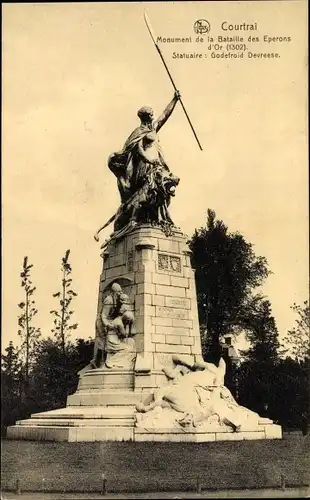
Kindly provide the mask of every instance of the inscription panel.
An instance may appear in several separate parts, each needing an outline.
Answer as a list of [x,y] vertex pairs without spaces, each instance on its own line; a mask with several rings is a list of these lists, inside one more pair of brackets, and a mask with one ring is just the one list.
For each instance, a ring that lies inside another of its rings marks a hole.
[[166,307],[156,306],[156,315],[157,317],[166,318],[171,318],[183,320],[184,319],[188,319],[188,310],[173,308]]

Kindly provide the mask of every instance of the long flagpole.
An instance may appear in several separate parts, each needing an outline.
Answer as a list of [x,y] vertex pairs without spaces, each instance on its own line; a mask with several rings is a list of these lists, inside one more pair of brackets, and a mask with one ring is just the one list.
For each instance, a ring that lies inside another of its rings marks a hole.
[[[150,22],[146,13],[145,11],[144,16],[145,22],[151,37],[159,55],[161,59],[166,70],[170,80],[173,86],[175,91],[177,91],[177,88],[170,72],[162,53],[156,41],[156,39],[151,27]],[[201,151],[203,150],[199,140],[192,123],[190,119],[186,109],[181,98],[179,98],[182,107],[189,124],[191,128],[195,138]]]

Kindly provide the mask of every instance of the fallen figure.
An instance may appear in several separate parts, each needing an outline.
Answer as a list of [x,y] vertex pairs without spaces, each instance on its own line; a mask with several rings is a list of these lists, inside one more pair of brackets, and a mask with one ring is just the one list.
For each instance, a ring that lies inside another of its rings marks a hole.
[[259,415],[241,406],[236,402],[231,393],[224,385],[224,378],[226,370],[226,364],[223,358],[220,359],[218,367],[211,363],[202,362],[191,364],[177,355],[173,359],[176,366],[171,370],[163,369],[169,381],[166,385],[155,390],[144,402],[137,405],[136,426],[146,428],[166,428],[173,427],[208,429],[213,424],[229,426],[233,431],[238,432],[244,430],[253,430],[258,427]]

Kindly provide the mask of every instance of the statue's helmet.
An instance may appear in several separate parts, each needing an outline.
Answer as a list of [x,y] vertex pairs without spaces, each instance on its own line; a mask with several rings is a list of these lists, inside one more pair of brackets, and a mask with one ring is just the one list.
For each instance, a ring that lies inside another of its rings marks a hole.
[[111,287],[111,291],[114,293],[119,293],[119,295],[122,291],[122,290],[121,286],[117,283],[113,283]]
[[154,113],[152,108],[147,106],[144,106],[138,110],[137,114],[138,116],[141,120],[147,117],[152,117]]

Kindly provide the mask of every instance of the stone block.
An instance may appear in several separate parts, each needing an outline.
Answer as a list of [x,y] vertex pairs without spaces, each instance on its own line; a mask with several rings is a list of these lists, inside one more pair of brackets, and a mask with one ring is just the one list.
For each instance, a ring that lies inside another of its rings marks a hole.
[[88,390],[78,391],[74,394],[68,396],[67,401],[67,407],[77,407],[84,406],[89,407],[104,406],[108,405],[115,406],[119,405],[124,406],[132,405],[134,406],[140,401],[141,397],[141,392],[133,392],[133,390],[122,391],[122,390],[103,390]]
[[183,274],[185,278],[194,279],[195,275],[194,270],[190,267],[185,266],[184,265]]
[[171,354],[167,353],[153,353],[153,362],[154,370],[162,370],[163,367],[168,367],[173,368],[174,364],[173,363]]
[[109,250],[111,253],[111,255],[120,254],[125,253],[126,251],[126,247],[125,249],[126,243],[124,239],[120,239],[115,243],[112,244],[114,245],[109,246]]
[[193,329],[193,321],[191,320],[185,319],[181,319],[173,318],[172,322],[173,326],[178,327]]
[[189,336],[182,336],[184,337],[180,337],[181,344],[186,345],[193,346],[194,344],[194,338]]
[[165,296],[155,295],[153,295],[152,298],[152,305],[160,306],[164,306],[165,304]]
[[151,283],[147,283],[143,282],[144,283],[139,283],[137,286],[137,293],[140,294],[144,293],[147,294],[155,294],[155,285]]
[[[154,316],[155,316],[156,308],[156,306],[150,305],[144,305],[143,308],[143,312],[144,316],[148,317],[149,319]],[[151,322],[150,320],[150,324],[152,324]]]
[[139,333],[134,336],[135,341],[135,345],[137,353],[143,352],[144,350],[144,338],[143,333]]
[[170,285],[170,276],[169,274],[165,274],[153,273],[153,283],[155,284],[166,285]]
[[[154,260],[154,250],[145,248],[144,248],[139,252],[141,256],[141,261],[146,263],[150,262]],[[155,245],[155,241],[154,243],[150,242],[151,246],[153,244]]]
[[147,284],[152,284],[152,273],[150,272],[136,272],[135,275],[135,282],[138,284],[142,283]]
[[160,334],[171,335],[186,336],[187,338],[190,334],[190,330],[187,328],[176,327],[160,325],[156,325],[155,329],[156,333]]
[[161,334],[158,334],[157,331],[154,335],[153,333],[151,338],[153,343],[164,343],[165,341],[165,335]]
[[189,279],[184,277],[171,276],[171,285],[175,287],[189,288]]
[[152,324],[156,326],[160,326],[158,325],[165,326],[172,326],[173,322],[173,319],[169,318],[157,317],[153,317],[152,320]]
[[175,308],[190,309],[191,305],[191,301],[189,299],[177,297],[165,297],[165,306]]
[[156,284],[155,287],[155,293],[158,295],[162,295],[176,297],[185,297],[185,288],[175,287],[177,286],[160,285]]
[[104,288],[104,282],[106,278],[106,272],[107,271],[103,270],[100,276],[100,290],[103,290]]
[[215,435],[216,437],[216,441],[234,441],[249,440],[264,439],[265,435],[263,431],[246,431],[242,432],[217,432]]
[[178,319],[183,320],[188,319],[188,311],[184,309],[173,308],[158,306],[156,306],[156,317],[169,318],[174,319]]
[[180,253],[179,244],[178,242],[170,238],[166,238],[164,239],[158,238],[158,250],[166,252],[176,253]]
[[134,437],[135,441],[165,442],[210,442],[215,441],[215,433],[205,433],[187,432],[183,432],[178,429],[165,429],[157,430],[157,432],[152,429],[142,429],[136,428],[134,432]]
[[133,372],[129,370],[117,370],[95,369],[87,372],[80,378],[78,385],[78,390],[100,389],[102,387],[106,388],[129,389],[133,387],[134,381]]
[[106,270],[106,279],[121,277],[123,275],[127,273],[127,267],[125,266],[118,266],[116,267],[110,268]]
[[136,310],[135,317],[135,325],[137,333],[138,334],[143,333],[144,325],[144,320],[143,316],[139,314],[138,316],[137,312]]
[[82,429],[84,428],[70,429],[71,433],[69,437],[69,442],[94,441],[133,441],[134,437],[133,428],[123,427],[97,427],[91,428]]
[[13,426],[12,426],[7,428],[7,435],[8,439],[33,441],[31,440],[54,441],[69,441],[69,434],[71,429],[68,427],[59,427],[55,428],[47,427],[42,426],[42,427]]
[[142,374],[149,373],[153,365],[153,358],[152,354],[148,353],[143,353],[145,354],[137,354],[134,371],[135,371],[135,378],[140,374]]
[[126,255],[123,253],[116,255],[111,255],[109,259],[108,260],[108,267],[111,268],[111,267],[124,266],[126,265]]
[[272,424],[268,424],[264,426],[264,430],[266,439],[282,439],[282,429],[280,425]]
[[140,306],[147,305],[151,305],[152,303],[152,295],[150,294],[139,294],[135,296],[135,304],[136,308],[139,308]]
[[181,345],[160,344],[159,344],[156,344],[155,347],[156,352],[167,353],[191,354],[190,348],[189,346]]
[[191,267],[191,260],[189,255],[184,255],[185,263],[185,264],[187,267]]
[[211,433],[197,433],[195,436],[195,442],[213,442],[217,439],[215,437],[215,433],[209,432]]
[[186,298],[188,298],[192,300],[195,300],[196,302],[196,293],[195,288],[194,290],[191,286],[187,289],[186,290]]
[[150,373],[149,375],[141,376],[135,378],[135,387],[136,389],[147,388],[152,388],[157,386],[156,383],[156,377],[155,375]]
[[200,338],[196,337],[194,337],[194,343],[191,347],[191,353],[194,354],[200,354],[201,352],[201,343]]
[[[181,338],[180,336],[174,335],[166,335],[165,338],[164,342],[166,342],[168,344],[174,344],[178,345],[181,344]],[[182,343],[183,345],[184,343],[184,342]]]

